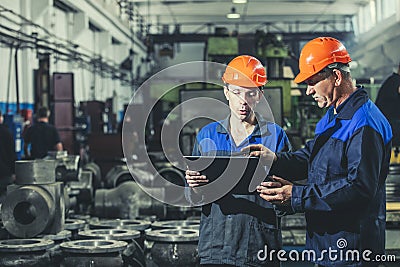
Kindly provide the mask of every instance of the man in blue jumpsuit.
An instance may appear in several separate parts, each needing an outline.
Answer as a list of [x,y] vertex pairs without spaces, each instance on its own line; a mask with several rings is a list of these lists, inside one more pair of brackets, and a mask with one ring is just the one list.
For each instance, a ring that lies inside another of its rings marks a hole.
[[[273,206],[264,200],[255,192],[249,195],[245,195],[229,193],[214,202],[203,205],[199,186],[208,183],[207,177],[194,170],[187,170],[186,179],[191,190],[187,190],[187,196],[194,205],[202,205],[199,242],[198,247],[201,266],[279,266],[279,261],[275,258],[271,260],[259,258],[257,253],[266,245],[271,249],[279,250],[282,246],[281,233],[279,227],[280,221]],[[226,119],[206,125],[198,134],[193,152],[193,155],[229,156],[250,144],[262,144],[274,151],[284,151],[290,149],[290,143],[284,131],[276,124],[267,121],[253,111],[262,94],[261,88],[267,81],[265,69],[255,57],[242,55],[235,58],[228,65],[223,76],[225,96],[229,103],[230,115]]]
[[[321,37],[308,42],[304,47],[299,58],[300,72],[295,79],[296,83],[307,82],[307,95],[312,95],[320,107],[329,107],[326,114],[317,124],[314,139],[306,144],[304,148],[291,153],[273,153],[265,147],[250,146],[252,156],[274,157],[274,162],[270,173],[277,175],[274,182],[263,182],[258,188],[261,197],[282,207],[290,207],[295,212],[305,212],[307,224],[306,249],[314,251],[316,256],[308,258],[320,266],[374,266],[378,263],[373,261],[376,255],[385,255],[385,181],[388,171],[390,156],[392,133],[388,122],[384,116],[368,97],[366,91],[353,85],[348,64],[351,59],[342,43],[331,37]],[[307,185],[297,185],[278,177],[285,177],[292,181],[307,178]]]

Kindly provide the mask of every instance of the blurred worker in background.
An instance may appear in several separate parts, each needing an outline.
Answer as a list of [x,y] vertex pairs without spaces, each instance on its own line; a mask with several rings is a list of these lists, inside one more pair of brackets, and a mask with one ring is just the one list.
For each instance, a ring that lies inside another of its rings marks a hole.
[[[0,109],[0,198],[6,191],[6,187],[13,182],[13,175],[15,172],[15,162],[16,158],[15,149],[15,143],[12,135],[10,131],[7,126],[3,124],[4,118],[2,113]],[[1,204],[1,198],[0,201]]]
[[[40,107],[37,113],[37,119],[36,123],[27,129],[24,138],[24,150],[26,158],[37,159],[44,158],[49,151],[62,151],[63,147],[57,130],[54,126],[49,124],[49,120],[50,112],[46,107]],[[30,152],[28,149],[29,143],[31,146]]]
[[[202,206],[199,243],[198,248],[201,266],[280,266],[275,256],[272,262],[269,258],[263,261],[257,257],[259,251],[266,246],[270,249],[280,250],[282,246],[280,227],[280,221],[272,204],[265,201],[256,193],[249,195],[240,195],[229,193],[213,203]],[[253,111],[263,94],[262,89],[267,81],[266,70],[259,60],[251,56],[243,55],[235,58],[228,64],[222,79],[225,84],[223,91],[230,107],[230,115],[224,120],[208,124],[198,133],[192,155],[197,156],[228,156],[235,152],[239,152],[244,147],[250,144],[262,144],[274,151],[288,150],[290,146],[289,140],[282,128],[275,124],[267,121]],[[208,183],[207,177],[194,170],[187,170],[186,175],[187,184],[192,189],[187,191],[187,196],[194,205],[202,205],[198,186]]]
[[[274,182],[263,182],[258,188],[261,197],[286,209],[289,205],[294,212],[305,212],[307,224],[306,249],[316,252],[316,257],[308,259],[322,266],[366,266],[366,260],[361,254],[367,250],[373,252],[367,255],[373,260],[375,254],[385,255],[385,180],[388,172],[392,134],[389,123],[377,107],[372,103],[364,89],[353,85],[348,63],[352,60],[343,44],[334,38],[320,37],[308,42],[302,50],[299,61],[300,72],[294,80],[298,83],[304,82],[308,85],[307,94],[312,95],[321,107],[328,107],[327,114],[317,123],[314,139],[306,143],[305,147],[295,152],[283,153],[276,153],[263,146],[250,146],[251,155],[274,160],[270,173],[277,175]],[[292,181],[308,178],[306,185],[296,185],[279,177],[285,177]],[[359,257],[349,257],[352,251],[358,252]],[[328,254],[327,250],[335,250],[331,258]]]
[[386,117],[391,125],[393,134],[393,138],[392,142],[393,146],[400,146],[400,61],[399,63],[397,73],[395,72],[390,76],[386,79],[379,90],[376,101],[376,104],[382,112]]

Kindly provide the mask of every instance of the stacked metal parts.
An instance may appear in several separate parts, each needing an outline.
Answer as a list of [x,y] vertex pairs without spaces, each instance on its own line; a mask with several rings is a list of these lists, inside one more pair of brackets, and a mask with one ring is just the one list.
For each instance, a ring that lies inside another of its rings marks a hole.
[[[389,168],[389,173],[387,177],[386,184],[386,198],[387,202],[386,204],[387,208],[386,217],[386,253],[392,255],[396,255],[396,263],[400,260],[400,200],[400,164],[392,164]],[[386,265],[389,266],[397,266],[393,264],[394,265]]]
[[386,180],[386,201],[389,202],[400,202],[400,164],[395,164],[397,165],[390,165],[389,169],[389,173]]
[[8,186],[7,191],[7,195],[2,206],[2,219],[4,226],[10,234],[16,237],[23,238],[31,238],[41,234],[56,234],[63,230],[65,217],[65,206],[63,186],[63,182],[56,182],[55,173],[56,162],[53,160],[37,160],[33,161],[16,161],[16,180],[15,185]]
[[197,246],[199,233],[199,220],[180,220],[160,221],[152,223],[151,228],[153,230],[146,232],[146,240],[151,248],[148,262],[150,267],[161,266],[196,266],[198,262]]
[[[153,199],[142,191],[135,179],[144,180],[153,185],[157,175],[150,172],[144,166],[134,168],[131,173],[125,165],[117,165],[102,177],[98,166],[93,162],[80,167],[79,156],[71,156],[64,152],[50,153],[44,160],[16,161],[16,179],[15,184],[8,186],[1,208],[0,249],[0,266],[130,266],[134,267],[183,266],[198,266],[197,244],[199,233],[199,220],[184,220],[192,215],[198,215],[198,210],[180,210],[176,207],[171,207]],[[182,180],[184,175],[177,170],[162,166],[169,179]],[[165,190],[167,189],[155,186],[154,190]],[[176,217],[183,220],[169,220]]]
[[[95,192],[94,213],[99,219],[92,218],[89,225],[91,230],[84,232],[79,232],[80,237],[88,237],[102,239],[111,239],[122,240],[128,243],[127,247],[122,253],[122,260],[126,266],[148,266],[152,267],[165,266],[196,266],[199,260],[197,254],[197,245],[199,233],[199,221],[185,220],[169,220],[173,218],[186,219],[190,214],[182,210],[177,211],[179,208],[166,205],[148,196],[135,181],[139,180],[143,183],[151,186],[151,190],[155,190],[162,194],[169,189],[155,183],[160,176],[177,183],[183,182],[184,177],[182,172],[169,166],[160,165],[156,174],[151,173],[145,165],[139,167],[133,167],[129,170],[126,165],[116,165],[105,176],[102,182],[105,188],[99,189]],[[131,236],[130,241],[126,240],[126,236]]]
[[[158,163],[157,174],[152,173],[146,165],[133,166],[130,171],[126,165],[115,165],[103,178],[98,166],[93,162],[80,167],[79,157],[60,153],[50,153],[46,160],[24,161],[16,161],[16,179],[15,184],[8,186],[1,208],[0,249],[0,266],[25,266],[130,266],[134,267],[189,266],[197,266],[199,262],[197,247],[199,235],[199,210],[174,207],[159,202],[148,196],[135,181],[140,180],[153,186],[153,190],[165,191],[170,189],[155,185],[160,175],[169,180],[179,184],[183,178],[183,173],[169,165]],[[387,213],[386,245],[387,253],[395,255],[400,261],[400,214],[399,210],[400,165],[391,165],[386,185],[388,206]],[[283,245],[285,249],[302,251],[305,245],[306,225],[304,214],[282,216],[282,227]],[[302,261],[303,266],[309,266]]]
[[306,238],[306,222],[304,214],[295,214],[291,215],[287,215],[283,217],[281,221],[282,231],[282,239],[284,247],[290,247],[300,251],[300,250],[304,249]]
[[55,171],[57,163],[53,160],[36,160],[34,161],[16,161],[16,179],[15,184],[7,187],[7,194],[1,208],[2,221],[10,239],[1,241],[0,245],[1,259],[0,266],[15,266],[15,262],[19,262],[23,266],[38,266],[42,264],[51,264],[51,249],[56,243],[50,239],[38,238],[39,235],[51,235],[55,236],[62,233],[64,229],[65,213],[64,188],[62,182],[56,182]]
[[[400,259],[400,211],[398,210],[388,210],[386,214],[386,242],[385,246],[386,250],[386,254],[391,255],[395,255],[397,263]],[[396,265],[386,265],[389,266],[398,266]]]

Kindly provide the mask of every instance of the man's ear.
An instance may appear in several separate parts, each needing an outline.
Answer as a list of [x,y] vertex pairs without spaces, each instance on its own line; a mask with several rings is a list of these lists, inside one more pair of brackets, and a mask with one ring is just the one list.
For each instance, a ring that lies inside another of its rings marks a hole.
[[343,79],[342,74],[340,70],[335,69],[334,68],[333,73],[335,77],[335,86],[339,86],[341,84],[342,80]]

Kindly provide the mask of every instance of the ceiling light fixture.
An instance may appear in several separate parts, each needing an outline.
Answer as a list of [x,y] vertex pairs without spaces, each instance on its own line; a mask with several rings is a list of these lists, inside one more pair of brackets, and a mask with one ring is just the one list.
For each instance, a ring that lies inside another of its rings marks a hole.
[[246,4],[247,2],[247,0],[232,0],[232,3],[235,4]]
[[225,16],[229,19],[238,19],[240,18],[240,14],[236,12],[236,11],[235,7],[232,7],[231,10],[232,11]]

